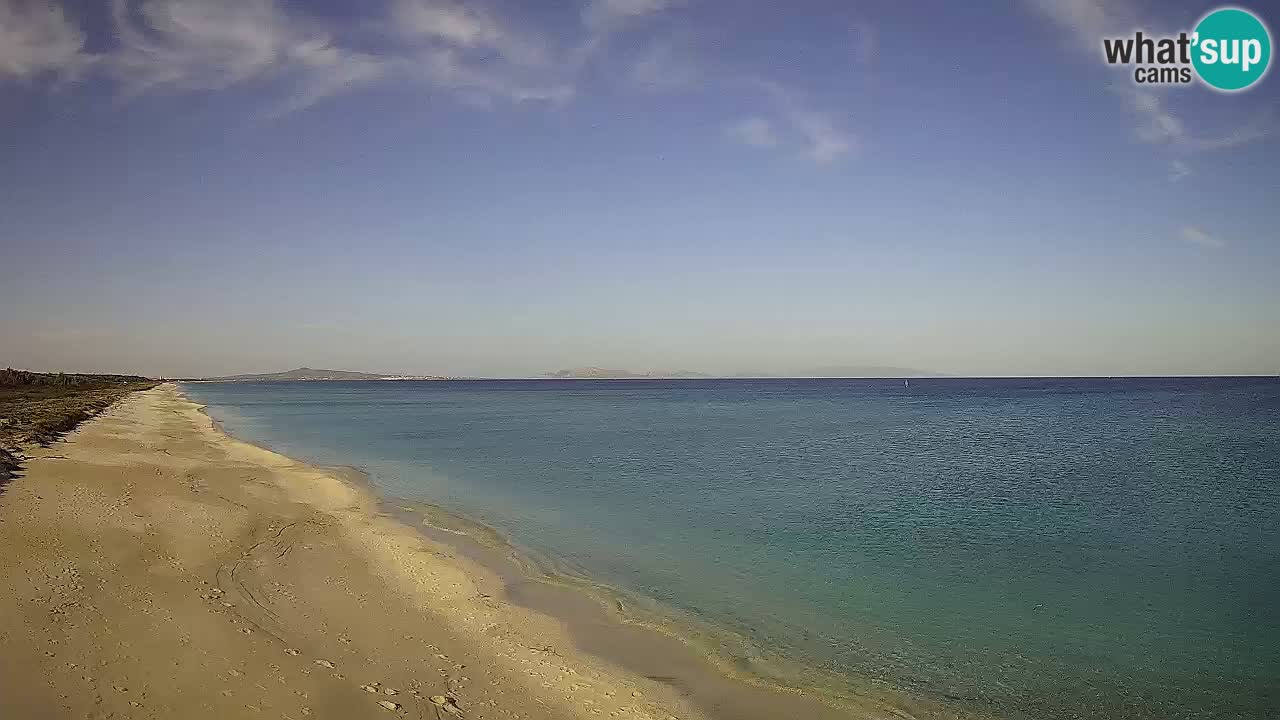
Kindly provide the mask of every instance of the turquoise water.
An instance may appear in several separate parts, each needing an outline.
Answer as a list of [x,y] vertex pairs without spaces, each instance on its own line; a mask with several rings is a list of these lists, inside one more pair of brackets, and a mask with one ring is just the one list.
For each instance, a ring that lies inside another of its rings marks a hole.
[[594,578],[656,600],[748,637],[761,648],[828,671],[878,679],[956,707],[1011,718],[1280,718],[1280,379],[1253,379],[963,380],[876,381],[872,380],[550,381],[192,384],[184,387],[233,433],[314,462],[361,466],[384,494],[425,500],[487,522],[523,545]]

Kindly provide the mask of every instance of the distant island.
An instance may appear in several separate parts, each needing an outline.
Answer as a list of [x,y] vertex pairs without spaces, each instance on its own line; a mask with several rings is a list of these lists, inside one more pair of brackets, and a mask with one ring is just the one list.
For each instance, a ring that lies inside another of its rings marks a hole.
[[361,372],[305,368],[305,367],[282,372],[257,374],[245,374],[219,377],[195,378],[201,381],[242,382],[303,381],[371,381],[416,380],[442,380],[449,379],[443,376],[388,374],[365,373]]
[[[744,372],[722,375],[682,369],[664,369],[641,371],[593,366],[585,366],[557,370],[538,376],[545,379],[646,379],[659,380],[663,379],[838,378],[910,378],[947,377],[944,374],[911,368],[887,366],[832,366],[809,369],[794,373]],[[430,381],[468,379],[447,376],[374,373],[302,367],[283,372],[188,378],[187,381],[202,382],[349,381]]]
[[669,379],[692,378],[709,378],[714,376],[704,373],[685,370],[659,370],[644,372],[637,372],[626,370],[595,367],[579,367],[581,368],[564,369],[547,373],[544,377],[558,379]]
[[869,366],[855,365],[851,366],[831,366],[819,367],[800,374],[801,377],[827,378],[911,378],[946,377],[941,373],[913,368],[890,366]]

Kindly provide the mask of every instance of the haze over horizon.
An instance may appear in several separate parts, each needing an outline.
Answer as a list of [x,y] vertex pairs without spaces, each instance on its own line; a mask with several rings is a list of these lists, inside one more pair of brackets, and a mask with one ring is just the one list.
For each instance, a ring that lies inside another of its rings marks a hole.
[[[1144,88],[1100,61],[1099,38],[1134,28],[1184,30],[1216,2],[1119,0],[1022,0],[1000,17],[947,2],[728,3],[721,0],[581,0],[552,3],[386,0],[356,6],[331,0],[122,0],[118,2],[0,0],[0,367],[212,377],[306,367],[450,376],[531,376],[579,366],[784,374],[825,366],[899,366],[955,375],[1199,375],[1280,373],[1280,86],[1274,71],[1250,91],[1227,96],[1199,87]],[[1243,2],[1273,24],[1275,5]]]

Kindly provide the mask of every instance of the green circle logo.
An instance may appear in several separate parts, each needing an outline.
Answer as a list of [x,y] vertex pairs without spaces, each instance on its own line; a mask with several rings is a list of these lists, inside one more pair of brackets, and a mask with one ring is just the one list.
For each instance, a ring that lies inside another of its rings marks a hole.
[[1232,7],[1216,9],[1201,19],[1194,29],[1192,62],[1201,80],[1214,89],[1227,92],[1243,90],[1258,82],[1266,73],[1271,57],[1271,36],[1265,24],[1249,11]]

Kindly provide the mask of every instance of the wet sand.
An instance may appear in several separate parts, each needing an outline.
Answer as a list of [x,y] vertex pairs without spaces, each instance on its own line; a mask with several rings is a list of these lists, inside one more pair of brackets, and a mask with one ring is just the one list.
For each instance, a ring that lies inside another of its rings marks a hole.
[[316,468],[226,436],[171,384],[126,399],[49,448],[33,450],[20,475],[0,497],[0,717],[43,718],[255,717],[564,718],[907,718],[933,715],[872,695],[838,709],[807,696],[726,677],[706,658],[672,637],[623,622],[607,606],[587,595],[530,577],[511,556],[462,534],[416,528],[383,508],[370,492],[340,472]]
[[852,690],[852,678],[840,678],[840,686],[847,691],[821,699],[727,666],[704,647],[707,640],[693,641],[685,624],[628,607],[616,612],[604,589],[558,575],[511,547],[506,539],[491,529],[424,503],[388,502],[391,511],[411,524],[423,526],[423,532],[498,575],[502,581],[505,601],[560,619],[576,648],[605,659],[639,676],[671,685],[711,720],[775,720],[779,718],[803,718],[817,720],[841,720],[851,718],[903,718],[921,720],[950,720],[961,716],[933,702],[905,695],[889,687],[869,685]]

